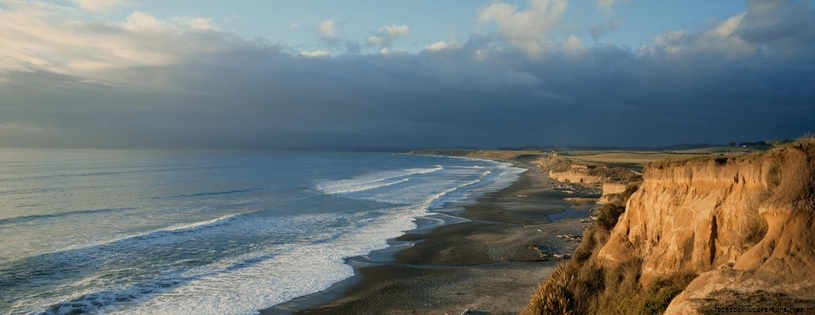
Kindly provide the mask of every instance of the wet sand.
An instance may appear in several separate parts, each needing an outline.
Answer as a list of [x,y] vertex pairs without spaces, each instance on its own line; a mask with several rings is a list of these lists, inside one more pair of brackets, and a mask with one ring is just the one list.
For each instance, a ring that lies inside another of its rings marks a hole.
[[[587,226],[588,211],[580,211],[580,206],[562,199],[569,197],[597,197],[597,191],[575,190],[570,194],[564,191],[553,190],[554,186],[543,172],[530,162],[515,162],[516,166],[529,169],[515,182],[506,188],[477,199],[477,203],[464,206],[465,211],[454,214],[469,220],[467,222],[444,225],[428,231],[412,231],[392,241],[393,248],[361,257],[350,258],[346,261],[356,269],[356,275],[335,285],[326,291],[307,296],[261,311],[262,314],[460,314],[466,309],[472,310],[470,314],[517,314],[528,302],[536,286],[546,278],[558,260],[552,257],[554,253],[571,254],[578,243],[556,237],[563,234],[582,235],[582,227]],[[565,218],[556,222],[549,221],[549,215],[562,212],[570,206],[573,213],[586,216]],[[543,259],[528,245],[535,245],[550,257]]]

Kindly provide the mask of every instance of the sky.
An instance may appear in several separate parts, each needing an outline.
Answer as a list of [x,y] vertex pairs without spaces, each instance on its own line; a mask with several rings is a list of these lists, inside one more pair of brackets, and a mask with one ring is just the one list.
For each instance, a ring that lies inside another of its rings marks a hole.
[[329,1],[307,0],[181,1],[135,0],[0,0],[0,147],[22,147],[201,149],[317,149],[466,147],[494,148],[539,145],[629,146],[657,147],[681,143],[727,143],[797,137],[815,130],[815,6],[809,1],[777,0],[666,1],[662,0],[453,0]]

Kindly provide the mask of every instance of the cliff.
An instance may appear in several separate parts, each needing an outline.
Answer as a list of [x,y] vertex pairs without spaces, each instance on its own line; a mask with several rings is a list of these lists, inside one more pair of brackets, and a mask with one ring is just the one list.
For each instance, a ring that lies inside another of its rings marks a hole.
[[541,160],[539,166],[544,169],[548,170],[548,175],[552,180],[602,189],[603,195],[600,200],[607,203],[619,201],[617,197],[624,192],[629,184],[636,183],[642,180],[641,174],[632,170],[618,167],[611,167],[597,163],[595,164],[580,162],[554,154],[549,157]]
[[625,212],[620,216],[607,241],[596,254],[600,265],[612,266],[635,259],[642,261],[639,283],[645,286],[657,279],[681,272],[699,274],[669,306],[665,314],[707,313],[715,305],[736,305],[748,302],[787,306],[791,303],[815,300],[815,180],[815,141],[802,141],[793,145],[762,153],[733,158],[724,157],[648,165],[643,172],[643,183],[627,202]]

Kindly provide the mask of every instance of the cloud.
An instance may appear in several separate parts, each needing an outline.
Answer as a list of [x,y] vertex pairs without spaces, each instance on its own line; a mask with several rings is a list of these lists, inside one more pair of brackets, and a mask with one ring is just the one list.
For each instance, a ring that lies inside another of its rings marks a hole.
[[455,49],[460,47],[460,44],[455,41],[450,41],[448,42],[444,41],[440,41],[433,44],[424,47],[425,50],[430,51],[440,51],[450,49]]
[[393,25],[382,27],[384,28],[380,29],[380,33],[385,35],[388,37],[407,36],[411,35],[410,34],[409,28],[405,25],[398,26],[394,24],[391,24]]
[[786,58],[798,58],[802,54],[815,53],[815,11],[804,2],[784,1],[748,1],[747,11],[715,24],[705,29],[694,32],[681,30],[668,32],[654,36],[655,48],[659,53],[676,58],[694,58],[700,55],[727,60],[736,60],[755,57],[767,58],[771,61]]
[[322,23],[321,23],[319,27],[320,35],[325,38],[329,38],[333,37],[336,33],[334,26],[335,22],[332,20],[328,20]]
[[170,28],[167,24],[159,20],[147,13],[136,11],[127,17],[123,27],[128,30],[137,32],[142,31],[151,31],[156,32],[164,30]]
[[121,6],[125,4],[125,2],[120,0],[73,0],[74,3],[85,9],[90,11],[97,12],[103,11],[114,7]]
[[[536,11],[535,17],[555,15],[557,3],[540,1],[522,11],[510,6],[502,16],[500,6],[488,15],[499,27],[499,34],[475,34],[459,42],[436,42],[418,53],[396,52],[385,41],[409,35],[409,29],[393,24],[372,35],[383,39],[376,47],[379,53],[361,54],[357,42],[345,41],[349,53],[330,56],[322,50],[299,52],[263,40],[243,38],[215,27],[195,27],[194,18],[159,19],[145,12],[135,12],[119,23],[82,22],[66,15],[62,8],[0,9],[0,145],[96,147],[204,148],[310,148],[478,146],[494,147],[542,144],[623,145],[662,145],[685,142],[736,142],[796,136],[813,129],[815,49],[813,10],[791,2],[773,7],[749,3],[746,12],[695,30],[675,30],[657,35],[652,43],[635,51],[611,44],[586,45],[573,35],[559,43],[546,37],[558,24],[542,27],[517,14]],[[545,47],[545,53],[529,59],[529,45],[511,42],[525,37],[512,36],[514,28],[539,32],[528,40]],[[501,30],[500,24],[517,15],[520,24]]]
[[317,51],[307,52],[301,52],[300,55],[307,57],[328,57],[330,54],[330,52],[325,50],[315,50]]
[[390,48],[392,44],[392,40],[400,36],[409,36],[410,32],[408,26],[404,25],[397,26],[396,23],[388,26],[382,27],[376,34],[371,36],[366,39],[367,45],[377,45],[383,48]]
[[552,42],[546,39],[546,35],[560,25],[568,3],[564,0],[527,0],[527,7],[525,11],[518,10],[518,7],[503,2],[494,4],[480,11],[478,20],[484,22],[492,21],[497,24],[499,34],[512,45],[524,51],[531,56],[538,56],[548,48],[552,46]]
[[[179,17],[166,21],[159,20],[147,13],[137,11],[128,16],[125,22],[118,25],[69,21],[60,21],[61,12],[4,11],[0,10],[0,61],[0,74],[10,71],[45,71],[58,74],[83,77],[95,81],[117,84],[111,77],[120,79],[122,84],[127,81],[128,72],[123,70],[140,67],[168,65],[176,62],[181,58],[188,58],[187,53],[194,55],[203,50],[211,50],[206,37],[201,34],[209,32],[210,36],[221,36],[217,28],[207,19],[191,17]],[[154,84],[150,81],[136,81],[127,83],[144,84]]]

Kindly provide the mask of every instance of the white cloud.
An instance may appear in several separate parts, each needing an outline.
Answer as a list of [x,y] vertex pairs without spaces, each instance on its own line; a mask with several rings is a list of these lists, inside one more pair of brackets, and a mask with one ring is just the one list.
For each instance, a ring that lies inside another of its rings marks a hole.
[[564,13],[568,3],[564,0],[529,0],[525,11],[519,11],[518,7],[505,3],[496,3],[482,10],[477,19],[483,22],[493,21],[497,24],[499,34],[510,44],[521,49],[531,56],[538,56],[548,48],[555,44],[545,38],[547,34],[560,25]]
[[320,24],[319,29],[320,33],[322,37],[329,38],[334,37],[335,33],[336,35],[336,31],[334,28],[335,22],[332,20],[328,20]]
[[[64,19],[65,8],[42,9],[38,3],[19,4],[14,10],[0,10],[0,77],[12,71],[34,72],[43,71],[64,75],[75,76],[98,82],[125,82],[130,73],[120,70],[135,67],[158,66],[171,64],[195,54],[196,50],[215,50],[213,45],[201,42],[209,39],[200,36],[194,37],[187,36],[188,32],[217,31],[216,27],[207,19],[188,17],[177,17],[165,22],[143,12],[137,11],[127,17],[125,23],[117,24],[88,23]],[[158,84],[158,78],[152,81],[127,82],[141,84]]]
[[301,52],[300,54],[301,56],[313,58],[314,57],[327,57],[330,55],[329,51],[323,50],[315,50],[317,51],[307,52]]
[[681,30],[668,32],[654,36],[653,39],[658,50],[650,50],[655,51],[663,52],[674,58],[680,58],[712,53],[716,56],[723,57],[732,57],[749,55],[755,52],[759,45],[755,43],[751,43],[742,38],[737,31],[744,22],[746,15],[744,14],[737,15],[717,24],[713,27],[697,33]]
[[384,55],[403,54],[407,54],[407,52],[405,50],[393,49],[387,47],[380,49],[379,53]]
[[433,44],[424,47],[425,50],[430,51],[440,51],[449,49],[453,49],[461,47],[461,46],[458,42],[454,41],[446,42],[444,41],[440,41]]
[[168,28],[167,24],[144,12],[136,11],[127,17],[123,27],[128,30],[133,31],[151,31],[155,32],[164,30]]
[[387,35],[389,37],[396,37],[401,35],[405,36],[409,36],[410,35],[409,28],[405,25],[398,26],[394,24],[393,24],[389,26],[386,26],[380,29],[380,33]]
[[408,26],[404,25],[397,26],[396,24],[381,27],[376,34],[371,36],[366,39],[366,42],[370,45],[378,45],[384,48],[390,48],[391,46],[392,40],[400,36],[409,36],[410,32]]
[[123,5],[125,1],[117,0],[73,0],[74,3],[87,10],[96,12],[103,11],[110,8]]
[[289,29],[298,29],[300,25],[298,24],[300,23],[292,23],[291,25],[290,23]]

